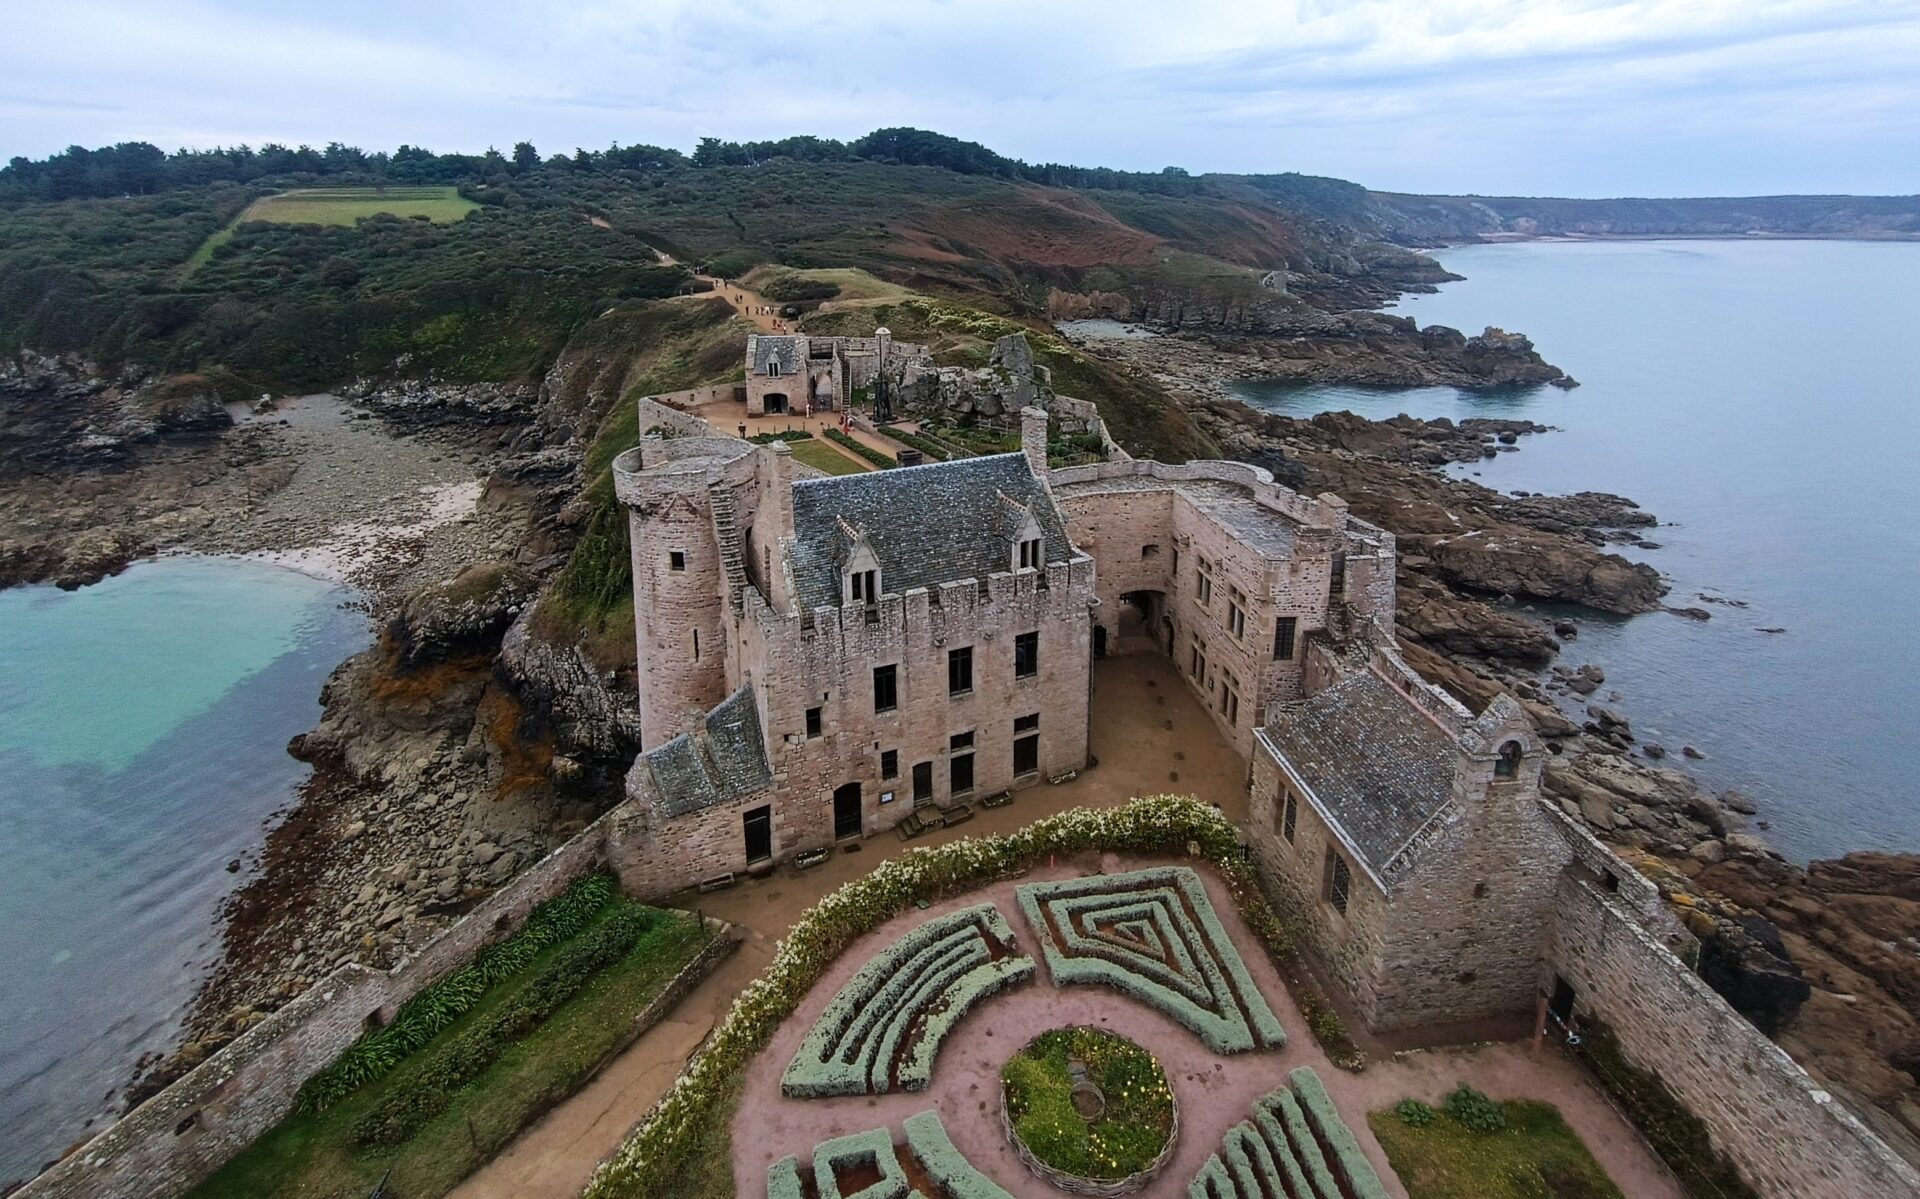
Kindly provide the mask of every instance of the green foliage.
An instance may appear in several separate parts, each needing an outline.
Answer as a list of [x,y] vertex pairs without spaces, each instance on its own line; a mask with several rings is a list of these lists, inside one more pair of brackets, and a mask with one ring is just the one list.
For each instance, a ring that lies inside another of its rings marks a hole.
[[1432,1123],[1437,1117],[1437,1112],[1432,1106],[1418,1099],[1409,1097],[1396,1104],[1393,1109],[1394,1113],[1404,1123],[1411,1127],[1424,1127]]
[[487,1071],[506,1046],[530,1034],[592,980],[595,975],[636,951],[644,935],[657,924],[659,914],[653,909],[622,901],[611,914],[576,938],[527,987],[481,1022],[433,1051],[433,1057],[411,1075],[406,1085],[393,1090],[355,1125],[355,1138],[364,1145],[395,1145],[404,1143],[450,1104],[452,1094]]
[[536,907],[516,935],[480,953],[473,962],[420,992],[401,1008],[392,1024],[362,1036],[332,1064],[312,1077],[302,1086],[296,1108],[302,1111],[323,1111],[366,1083],[390,1071],[477,1003],[490,987],[526,968],[543,949],[572,937],[589,924],[612,901],[617,889],[611,873],[599,871],[583,876],[561,894]]
[[1443,1109],[1448,1116],[1467,1129],[1482,1134],[1496,1133],[1506,1128],[1506,1117],[1501,1105],[1491,1100],[1487,1096],[1466,1084],[1462,1083],[1444,1099]]
[[896,466],[897,462],[887,454],[864,443],[836,428],[828,427],[822,430],[825,437],[881,469],[888,469]]
[[748,440],[755,444],[770,444],[774,442],[791,442],[809,440],[814,436],[810,431],[797,429],[775,432],[765,432],[752,435]]
[[1452,1119],[1414,1122],[1399,1115],[1410,1100],[1370,1115],[1369,1124],[1412,1199],[1622,1199],[1621,1193],[1552,1104],[1528,1100],[1513,1100],[1497,1105],[1503,1112],[1504,1129],[1491,1133],[1474,1132]]
[[942,1188],[949,1199],[1012,1199],[1009,1193],[978,1171],[952,1143],[936,1110],[928,1110],[907,1118],[904,1127],[910,1151],[930,1177]]
[[803,441],[792,444],[794,460],[830,475],[844,475],[866,473],[869,468],[829,447],[816,441]]
[[[1173,1098],[1160,1064],[1146,1049],[1116,1034],[1084,1026],[1043,1032],[1006,1063],[1002,1071],[1004,1099],[1015,1133],[1040,1162],[1077,1177],[1108,1180],[1128,1177],[1150,1166],[1168,1143],[1173,1123]],[[1096,1120],[1087,1122],[1073,1106],[1069,1059],[1082,1063],[1105,1098],[1105,1112]]]
[[918,433],[910,432],[897,425],[889,424],[880,427],[886,435],[907,445],[920,450],[931,461],[945,461],[966,456],[964,452],[957,453],[953,448],[931,438]]
[[831,299],[838,295],[841,289],[837,284],[825,280],[810,278],[789,270],[776,269],[764,280],[760,281],[757,290],[768,299],[781,302],[804,302]]
[[1694,1199],[1756,1199],[1754,1191],[1743,1180],[1734,1164],[1715,1149],[1708,1127],[1677,1098],[1657,1075],[1633,1065],[1625,1056],[1614,1033],[1601,1022],[1589,1018],[1582,1033],[1580,1053],[1601,1084],[1625,1112]]

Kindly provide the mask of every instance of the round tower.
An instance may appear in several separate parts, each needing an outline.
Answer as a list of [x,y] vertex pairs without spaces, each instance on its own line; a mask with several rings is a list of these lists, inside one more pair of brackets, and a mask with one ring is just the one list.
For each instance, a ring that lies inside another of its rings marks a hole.
[[643,746],[651,750],[692,727],[727,695],[725,612],[730,600],[728,546],[738,564],[738,541],[728,489],[716,486],[729,462],[752,451],[747,443],[720,437],[648,438],[614,460],[615,492],[627,510],[635,617],[638,696]]

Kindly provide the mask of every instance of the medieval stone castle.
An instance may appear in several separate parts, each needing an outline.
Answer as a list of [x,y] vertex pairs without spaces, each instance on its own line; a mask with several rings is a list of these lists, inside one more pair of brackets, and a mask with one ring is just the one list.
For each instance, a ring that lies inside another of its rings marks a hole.
[[[1504,700],[1477,718],[1411,672],[1391,648],[1396,556],[1392,535],[1351,515],[1336,496],[1299,496],[1251,465],[1215,460],[1172,465],[1126,458],[1056,470],[1048,465],[1048,410],[1021,408],[1021,451],[833,478],[798,465],[784,442],[761,446],[722,435],[662,405],[642,400],[642,442],[615,461],[616,492],[629,510],[644,752],[631,770],[613,855],[618,868],[659,892],[762,869],[909,821],[941,821],[1022,788],[1071,777],[1087,766],[1094,659],[1154,652],[1170,658],[1248,770],[1252,847],[1276,888],[1315,916],[1308,934],[1370,1023],[1378,1028],[1528,1010],[1539,987],[1540,944],[1572,845],[1538,795],[1543,748],[1518,706]],[[904,387],[931,367],[923,347],[892,344],[884,329],[871,339],[754,336],[749,343],[744,399],[749,411],[776,412],[802,395],[815,411],[834,408],[885,370]]]

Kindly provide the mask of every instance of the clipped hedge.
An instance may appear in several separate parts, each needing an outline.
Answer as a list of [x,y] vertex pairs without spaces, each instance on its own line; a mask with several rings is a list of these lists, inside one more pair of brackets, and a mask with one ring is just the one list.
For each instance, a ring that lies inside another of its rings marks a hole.
[[899,1162],[888,1129],[880,1128],[828,1140],[817,1145],[813,1154],[815,1186],[820,1199],[854,1199],[843,1195],[838,1185],[837,1167],[873,1166],[881,1172],[881,1180],[857,1191],[857,1199],[903,1199],[910,1189],[910,1183]]
[[905,430],[898,425],[888,424],[879,426],[881,431],[891,438],[920,451],[930,459],[936,461],[947,461],[956,457],[956,451],[941,443],[923,435]]
[[813,434],[806,430],[787,430],[776,432],[765,432],[752,435],[748,439],[752,444],[765,445],[777,442],[791,442],[812,440]]
[[582,1199],[638,1199],[663,1192],[685,1164],[702,1129],[725,1115],[719,1110],[730,1098],[734,1077],[760,1050],[826,968],[854,939],[900,913],[917,899],[934,899],[998,879],[1055,855],[1095,850],[1139,854],[1183,854],[1190,844],[1221,873],[1244,919],[1276,954],[1289,949],[1289,937],[1261,894],[1251,864],[1240,854],[1237,829],[1222,813],[1190,797],[1160,795],[1110,809],[1077,808],[1042,819],[1014,833],[909,850],[827,895],[804,914],[761,975],[744,989],[707,1044],[645,1120],[593,1175]]
[[[1266,1002],[1213,909],[1202,882],[1192,870],[1182,867],[1161,867],[1119,874],[1024,885],[1016,891],[1023,912],[1038,934],[1055,984],[1092,983],[1107,985],[1149,1004],[1196,1033],[1215,1053],[1229,1054],[1285,1045],[1285,1030]],[[1188,908],[1199,925],[1194,939],[1204,952],[1189,958],[1181,948],[1186,937],[1169,937],[1190,975],[1141,953],[1130,952],[1108,940],[1077,933],[1066,913],[1091,910],[1106,898],[1108,914],[1185,921]],[[1045,914],[1057,905],[1063,912],[1051,926]],[[1054,925],[1061,931],[1058,938],[1048,934]]]
[[806,1199],[806,1194],[799,1172],[797,1159],[790,1155],[769,1166],[767,1190],[767,1199]]
[[936,1110],[930,1109],[908,1118],[904,1123],[908,1148],[924,1170],[942,1189],[948,1199],[1014,1199],[1010,1194],[976,1169],[952,1143]]
[[515,935],[481,952],[470,964],[428,987],[402,1006],[392,1024],[360,1037],[329,1066],[312,1076],[302,1087],[297,1100],[297,1111],[323,1111],[374,1079],[386,1074],[473,1007],[493,985],[524,970],[543,950],[575,936],[605,910],[618,891],[613,875],[605,870],[583,875],[563,892],[535,907]]
[[636,904],[626,904],[561,951],[524,990],[483,1020],[440,1047],[419,1071],[396,1087],[354,1125],[355,1140],[364,1145],[399,1145],[413,1138],[425,1124],[447,1108],[453,1093],[483,1074],[509,1045],[533,1032],[602,971],[632,954],[643,935],[659,923],[659,911]]
[[1345,1193],[1356,1199],[1388,1199],[1387,1192],[1351,1131],[1340,1116],[1318,1075],[1309,1067],[1302,1066],[1291,1071],[1288,1077],[1301,1106],[1319,1139],[1331,1152],[1333,1165],[1345,1186]]
[[[909,1054],[899,1070],[901,1086],[910,1092],[925,1089],[941,1039],[974,1003],[1033,973],[1034,963],[1023,956],[991,961],[987,940],[1009,948],[1014,940],[1009,924],[992,904],[980,904],[938,917],[912,930],[875,955],[834,996],[797,1050],[782,1079],[783,1094],[798,1098],[888,1092],[890,1068],[903,1041],[909,1044]],[[927,1016],[912,1042],[917,1017]]]
[[857,455],[864,460],[882,469],[895,468],[899,464],[893,457],[862,442],[841,430],[836,428],[829,427],[822,430],[823,436]]
[[1288,1075],[1292,1090],[1279,1088],[1256,1102],[1252,1119],[1231,1127],[1223,1140],[1222,1150],[1209,1158],[1188,1189],[1190,1199],[1208,1199],[1217,1194],[1280,1194],[1348,1199],[1387,1199],[1387,1192],[1329,1099],[1316,1073],[1303,1066]]

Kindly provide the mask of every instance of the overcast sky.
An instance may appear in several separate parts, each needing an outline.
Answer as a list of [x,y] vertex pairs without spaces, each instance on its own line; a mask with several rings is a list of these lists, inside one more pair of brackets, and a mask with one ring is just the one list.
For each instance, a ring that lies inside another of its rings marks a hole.
[[1920,0],[921,0],[748,3],[737,0],[461,0],[308,0],[0,0],[0,158],[135,139],[169,148],[278,141],[475,151],[532,139],[543,153],[642,141],[690,149],[700,135],[746,140],[809,133],[848,139],[882,125],[914,125],[968,138],[1022,159],[1143,169],[1304,172],[1342,176],[1385,190],[1590,196],[1920,191]]

